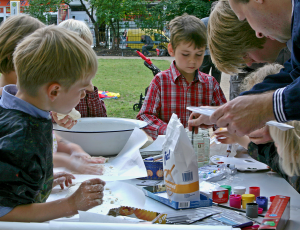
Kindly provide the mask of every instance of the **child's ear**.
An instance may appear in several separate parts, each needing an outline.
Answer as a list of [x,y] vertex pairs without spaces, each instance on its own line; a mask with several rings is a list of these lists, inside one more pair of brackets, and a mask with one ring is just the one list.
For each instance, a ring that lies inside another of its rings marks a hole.
[[61,93],[62,89],[61,85],[57,83],[53,83],[49,85],[47,89],[47,95],[48,97],[52,102],[55,101],[59,94]]
[[172,46],[170,42],[168,45],[168,52],[170,55],[170,56],[174,57],[175,55],[175,51]]

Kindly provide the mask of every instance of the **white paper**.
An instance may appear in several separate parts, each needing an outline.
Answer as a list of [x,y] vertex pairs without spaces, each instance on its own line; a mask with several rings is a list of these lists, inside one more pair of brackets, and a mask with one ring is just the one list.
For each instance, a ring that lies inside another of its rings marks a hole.
[[146,152],[157,151],[162,151],[162,145],[165,139],[165,135],[158,135],[157,139],[150,145],[143,149],[140,149],[140,152],[144,152],[148,151]]
[[[141,129],[135,128],[132,133],[129,139],[119,154],[115,158],[111,158],[108,163],[105,164],[105,167],[112,166],[116,172],[117,175],[92,175],[74,174],[77,182],[82,182],[88,179],[99,178],[105,181],[111,181],[132,179],[142,177],[147,177],[147,171],[140,153],[139,150],[146,142],[148,140],[146,135]],[[53,172],[65,171],[69,171],[63,168],[55,168]]]
[[[194,112],[208,116],[210,116],[215,112],[217,108],[215,109],[211,108],[199,107],[187,107],[187,109],[193,112]],[[270,126],[275,126],[281,130],[285,131],[291,129],[295,128],[294,127],[290,125],[282,123],[280,123],[276,121],[269,121],[265,123]]]
[[[129,206],[139,208],[144,208],[145,203],[146,199],[145,195],[142,190],[130,184],[124,182],[118,181],[113,182],[107,182],[105,187],[109,188],[113,193],[113,195],[119,199],[119,205],[104,203],[87,211],[91,213],[103,214],[107,214],[111,208],[115,208],[120,206]],[[46,202],[50,202],[56,200],[65,198],[68,193],[68,187],[63,190],[55,186]],[[78,214],[72,217],[68,218],[60,218],[54,221],[70,221],[74,222],[74,220],[80,219]],[[108,199],[104,195],[104,199]],[[76,179],[75,182],[76,184]]]
[[80,211],[79,212],[79,221],[82,222],[87,222],[104,223],[132,223],[132,221],[126,220],[122,218],[118,217],[109,216],[95,213]]

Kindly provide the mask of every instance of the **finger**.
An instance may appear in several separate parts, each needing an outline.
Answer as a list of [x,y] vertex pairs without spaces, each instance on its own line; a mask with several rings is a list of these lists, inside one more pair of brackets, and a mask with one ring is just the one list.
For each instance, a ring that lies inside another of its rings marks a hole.
[[104,186],[101,184],[95,184],[91,185],[87,185],[85,188],[86,191],[90,193],[92,193],[103,192],[104,190]]
[[84,170],[84,174],[97,175],[103,175],[104,171],[102,168],[93,168],[93,167],[91,168],[89,167]]
[[92,178],[94,179],[90,179],[83,182],[82,185],[89,185],[98,184],[102,184],[104,187],[105,185],[107,183],[99,178]]
[[213,127],[215,125],[206,125],[202,124],[204,125],[200,125],[200,128],[204,129],[208,129]]
[[105,195],[101,192],[96,192],[94,193],[89,193],[87,196],[88,199],[93,200],[100,199],[101,201],[104,196]]
[[85,158],[84,160],[88,162],[88,163],[101,164],[102,164],[106,162],[106,158],[102,157],[94,157],[90,158]]
[[224,116],[224,107],[226,104],[222,106],[221,106],[210,116],[210,120],[212,124],[217,124],[218,127],[227,127],[225,126],[220,126],[218,121],[219,121],[220,118]]
[[55,185],[60,185],[64,183],[65,181],[65,177],[61,177],[59,178],[58,178],[54,180],[53,181],[53,187],[57,186]]

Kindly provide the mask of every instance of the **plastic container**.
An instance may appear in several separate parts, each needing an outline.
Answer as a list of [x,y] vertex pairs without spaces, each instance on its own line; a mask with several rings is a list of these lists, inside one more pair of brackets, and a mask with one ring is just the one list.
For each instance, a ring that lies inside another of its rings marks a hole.
[[219,186],[222,187],[228,190],[228,200],[230,198],[231,192],[231,186],[229,185],[223,185]]
[[276,196],[270,196],[270,202],[274,202],[273,201]]
[[242,186],[235,186],[237,187],[233,187],[233,193],[235,194],[242,195],[246,193],[246,187]]
[[267,211],[268,209],[268,198],[264,196],[259,196],[257,197],[256,198],[256,203],[260,206],[258,207],[263,208],[263,211]]
[[241,208],[241,204],[242,196],[238,194],[232,194],[231,196],[230,194],[229,201],[230,207],[238,208],[239,209]]
[[249,187],[249,194],[254,194],[255,196],[255,198],[259,196],[260,196],[260,187],[256,187],[252,186],[254,187]]
[[246,209],[246,204],[249,203],[253,203],[255,200],[255,195],[253,194],[243,194],[242,197],[242,208],[245,209]]
[[[193,137],[194,138],[193,143],[193,147],[195,151],[195,153],[197,157],[198,164],[198,168],[205,166],[209,164],[210,146],[210,139],[208,130],[203,130],[199,129],[198,132],[198,134],[194,134]],[[189,138],[192,139],[192,132],[188,131],[187,133]]]
[[258,214],[262,214],[263,212],[263,208],[260,208],[259,206],[258,210]]
[[246,216],[250,217],[251,218],[257,218],[258,216],[258,204],[254,203],[247,203],[246,208]]

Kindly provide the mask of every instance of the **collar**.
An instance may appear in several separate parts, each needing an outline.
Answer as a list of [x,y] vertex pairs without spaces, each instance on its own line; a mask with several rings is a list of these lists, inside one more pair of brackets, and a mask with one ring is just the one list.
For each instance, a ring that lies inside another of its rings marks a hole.
[[0,106],[6,109],[10,109],[17,110],[21,111],[30,115],[37,118],[41,118],[50,119],[50,114],[48,111],[44,111],[25,101],[15,96],[18,90],[16,86],[17,85],[7,85],[3,88],[2,95],[0,102]]
[[[170,68],[171,72],[171,77],[174,83],[175,83],[176,79],[181,76],[183,76],[179,71],[176,66],[176,64],[175,59],[171,64]],[[195,70],[195,74],[193,82],[200,81],[202,83],[204,83],[205,82],[201,73],[198,69],[196,72]]]

